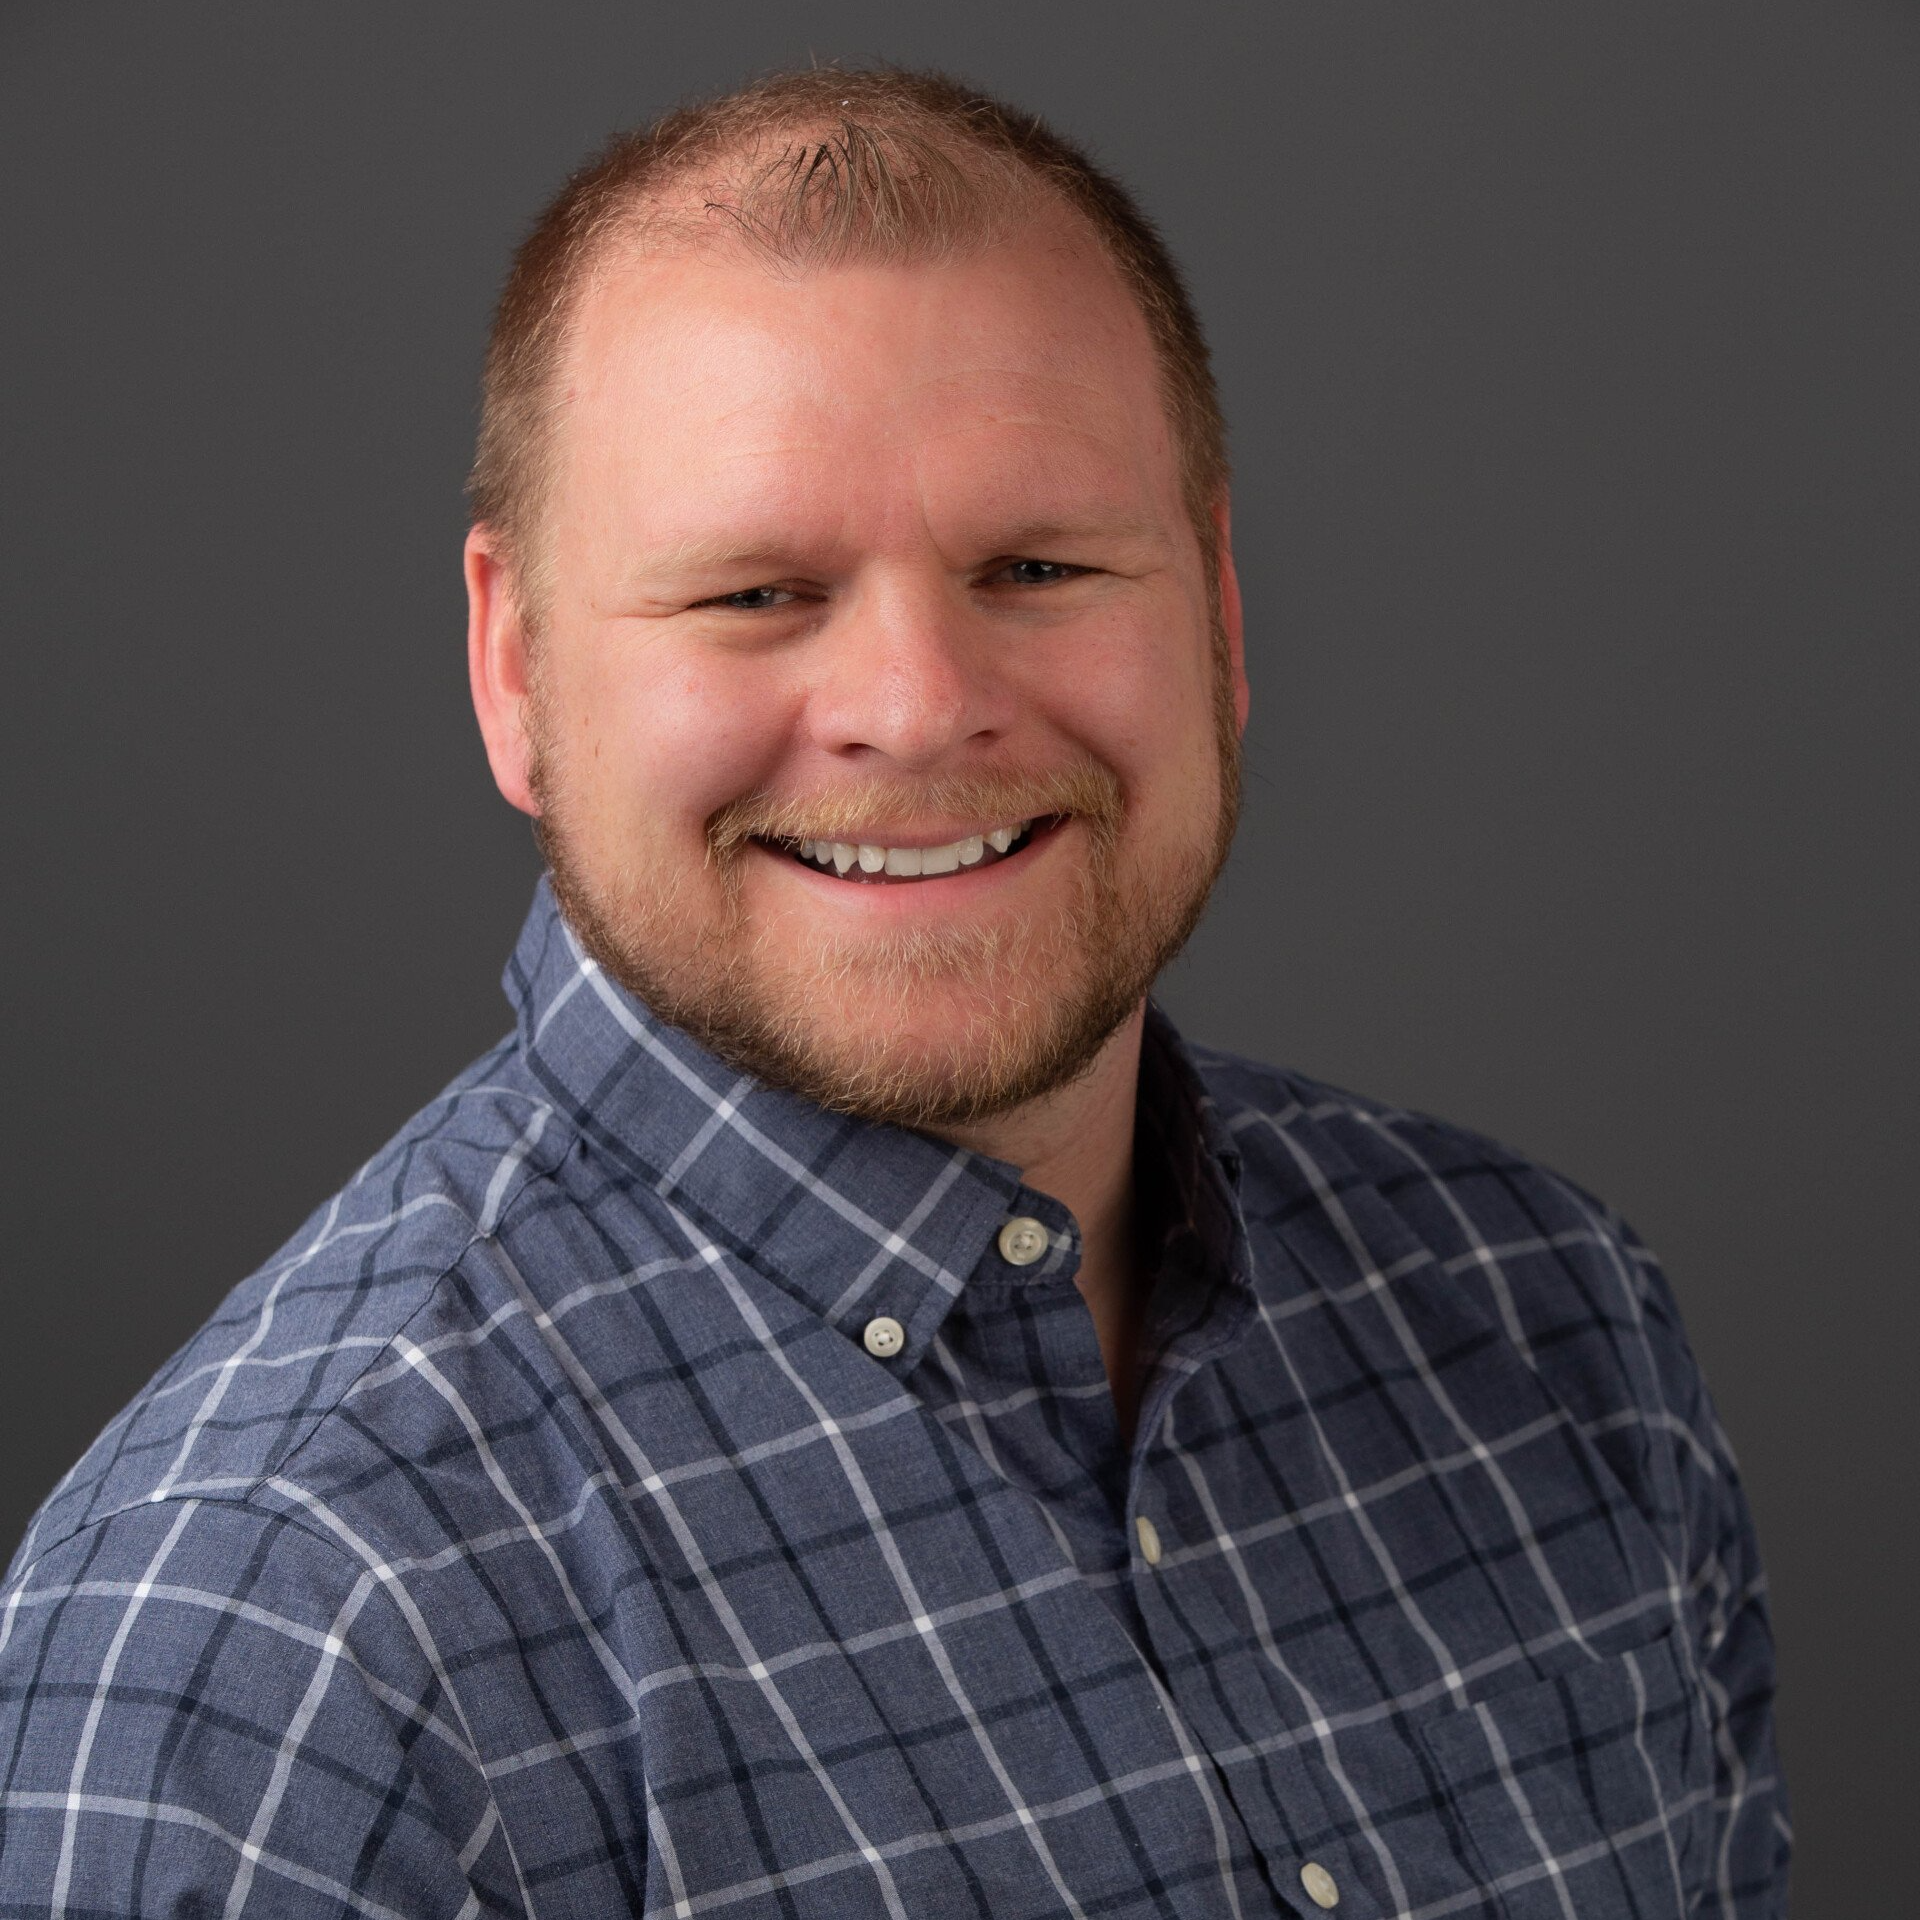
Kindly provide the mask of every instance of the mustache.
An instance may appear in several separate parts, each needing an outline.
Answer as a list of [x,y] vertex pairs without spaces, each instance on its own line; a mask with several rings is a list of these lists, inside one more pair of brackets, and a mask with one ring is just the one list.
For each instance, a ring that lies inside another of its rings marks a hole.
[[1116,838],[1125,810],[1118,776],[1091,756],[1049,772],[977,772],[941,776],[915,784],[874,776],[816,794],[784,796],[755,792],[729,803],[710,818],[706,833],[713,858],[728,863],[749,840],[870,839],[890,826],[908,826],[925,817],[957,817],[991,825],[1071,814],[1091,828],[1097,844],[1109,844]]

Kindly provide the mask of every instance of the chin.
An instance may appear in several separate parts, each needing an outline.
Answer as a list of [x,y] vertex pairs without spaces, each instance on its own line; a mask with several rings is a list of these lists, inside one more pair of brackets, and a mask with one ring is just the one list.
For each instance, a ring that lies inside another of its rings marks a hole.
[[1091,1066],[1099,1043],[1061,1048],[999,1044],[971,1047],[936,1042],[900,1044],[897,1040],[871,1047],[798,1046],[748,1051],[736,1061],[765,1080],[832,1110],[870,1121],[934,1131],[977,1123],[1010,1111],[1068,1084]]
[[936,1131],[993,1118],[1067,1085],[1090,1068],[1105,1042],[1139,1004],[1138,983],[1055,972],[1027,979],[1000,977],[989,990],[972,980],[922,975],[910,982],[844,978],[792,995],[775,990],[734,996],[725,1004],[656,1006],[730,1064],[824,1107],[870,1120]]

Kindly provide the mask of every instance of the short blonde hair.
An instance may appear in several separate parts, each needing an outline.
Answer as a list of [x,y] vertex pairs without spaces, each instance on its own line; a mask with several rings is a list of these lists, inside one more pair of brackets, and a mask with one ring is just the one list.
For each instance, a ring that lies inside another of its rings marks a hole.
[[553,468],[553,388],[583,287],[615,238],[688,246],[715,234],[745,244],[776,266],[802,271],[858,260],[929,260],[1008,237],[1047,203],[1064,204],[1087,223],[1139,305],[1154,347],[1181,467],[1182,491],[1215,590],[1211,516],[1228,478],[1224,425],[1203,333],[1180,274],[1158,233],[1126,189],[1040,120],[937,73],[878,67],[780,72],[734,92],[678,108],[649,125],[620,135],[568,180],[517,250],[496,311],[485,366],[478,446],[467,488],[471,508],[517,576],[523,614],[535,625],[547,599],[541,531]]

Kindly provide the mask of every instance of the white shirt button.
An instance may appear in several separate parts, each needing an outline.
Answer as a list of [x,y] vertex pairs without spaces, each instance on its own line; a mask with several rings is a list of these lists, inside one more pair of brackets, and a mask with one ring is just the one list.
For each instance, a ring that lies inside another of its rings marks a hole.
[[1330,1909],[1336,1906],[1340,1897],[1337,1886],[1331,1874],[1316,1862],[1309,1861],[1300,1870],[1300,1880],[1309,1898],[1322,1909]]
[[1157,1529],[1151,1519],[1143,1514],[1136,1517],[1136,1528],[1141,1554],[1149,1566],[1157,1566],[1161,1561],[1163,1548]]
[[862,1338],[866,1350],[875,1357],[888,1358],[898,1354],[906,1343],[902,1324],[892,1317],[883,1315],[873,1318],[866,1324]]
[[1001,1229],[998,1236],[998,1247],[1003,1259],[1013,1266],[1028,1266],[1039,1260],[1048,1249],[1051,1240],[1042,1221],[1026,1216],[1011,1218]]

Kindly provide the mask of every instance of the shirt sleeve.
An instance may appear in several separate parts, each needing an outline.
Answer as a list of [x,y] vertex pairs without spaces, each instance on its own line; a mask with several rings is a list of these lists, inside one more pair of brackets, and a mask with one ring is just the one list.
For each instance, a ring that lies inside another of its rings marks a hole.
[[16,1569],[0,1604],[0,1911],[126,1915],[245,1913],[295,1920],[346,1913],[419,1919],[521,1910],[492,1801],[434,1661],[377,1575],[301,1525],[243,1502],[178,1499],[143,1505],[91,1526]]
[[1710,1890],[1699,1911],[1713,1920],[1775,1920],[1785,1913],[1791,1833],[1774,1726],[1775,1662],[1765,1580],[1753,1523],[1733,1453],[1685,1336],[1669,1284],[1656,1263],[1629,1231],[1621,1229],[1641,1275],[1643,1314],[1669,1422],[1678,1492],[1684,1578],[1713,1749],[1712,1860],[1705,1878]]

